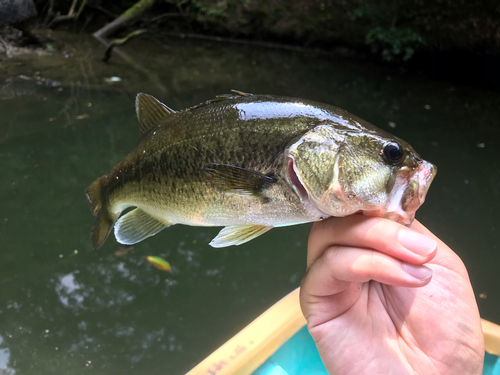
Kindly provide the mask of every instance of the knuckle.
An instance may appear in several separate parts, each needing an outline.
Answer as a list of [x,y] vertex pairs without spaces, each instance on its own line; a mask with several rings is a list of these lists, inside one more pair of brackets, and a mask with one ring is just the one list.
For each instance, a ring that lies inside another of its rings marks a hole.
[[322,231],[322,226],[321,222],[314,222],[309,235],[309,245],[313,240],[314,242],[315,237],[319,236]]
[[368,236],[372,238],[379,238],[381,233],[386,233],[388,228],[386,220],[379,218],[371,218],[364,222],[364,230],[367,235]]
[[336,237],[335,230],[335,223],[337,218],[331,217],[322,221],[314,222],[308,237],[308,247],[314,247],[323,246],[332,241],[335,241]]
[[338,218],[332,217],[327,218],[327,219],[314,222],[311,231],[311,233],[322,233],[330,229],[335,226],[335,223]]
[[331,246],[325,251],[324,256],[324,262],[331,266],[335,265],[339,260],[339,255],[340,257],[342,251],[342,247],[341,246],[333,245],[335,246]]
[[385,219],[377,218],[372,218],[365,223],[364,233],[369,241],[377,245],[377,247],[384,249],[390,252],[396,249],[397,247],[395,243],[398,240],[396,239],[398,228],[397,227],[397,223]]
[[377,270],[384,266],[384,260],[383,256],[379,253],[375,251],[370,251],[368,266],[368,272],[371,273],[375,270]]

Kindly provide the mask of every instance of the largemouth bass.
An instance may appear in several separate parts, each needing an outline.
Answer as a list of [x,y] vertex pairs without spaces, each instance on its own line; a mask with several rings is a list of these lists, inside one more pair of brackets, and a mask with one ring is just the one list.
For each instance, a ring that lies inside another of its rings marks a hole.
[[[93,247],[98,248],[103,244],[113,227],[118,242],[129,245],[139,242],[174,224],[201,226],[226,226],[210,244],[215,248],[242,244],[276,227],[316,221],[332,216],[344,216],[361,212],[366,215],[385,217],[406,225],[411,224],[416,211],[424,201],[429,186],[436,173],[436,167],[419,156],[408,143],[337,107],[306,100],[267,95],[255,95],[235,91],[177,113],[148,94],[137,94],[136,107],[142,138],[136,148],[109,173],[94,181],[86,191],[92,213],[97,216],[92,233]],[[121,217],[121,212],[129,207],[137,207]]]

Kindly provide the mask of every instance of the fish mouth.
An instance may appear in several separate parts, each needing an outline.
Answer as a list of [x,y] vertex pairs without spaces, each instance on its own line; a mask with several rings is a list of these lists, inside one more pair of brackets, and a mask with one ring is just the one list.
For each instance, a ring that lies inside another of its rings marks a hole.
[[416,210],[424,203],[427,192],[437,172],[437,167],[427,161],[423,161],[418,168],[412,174],[407,171],[403,171],[399,172],[390,194],[387,209],[384,217],[404,225],[410,226],[414,219]]
[[[390,191],[386,205],[377,209],[365,209],[351,205],[346,199],[338,179],[340,160],[336,164],[337,172],[333,174],[337,176],[329,190],[335,194],[324,194],[322,199],[318,202],[312,197],[306,189],[294,162],[294,157],[288,154],[288,164],[286,168],[287,171],[288,181],[300,199],[306,211],[315,212],[318,218],[321,219],[331,216],[346,216],[357,212],[362,213],[367,216],[373,216],[382,217],[399,223],[403,225],[410,226],[414,219],[416,210],[424,203],[427,192],[437,172],[437,168],[432,164],[426,161],[422,161],[417,169],[409,169],[401,170],[397,173],[393,187]],[[335,213],[329,209],[325,210],[326,207],[336,207]]]

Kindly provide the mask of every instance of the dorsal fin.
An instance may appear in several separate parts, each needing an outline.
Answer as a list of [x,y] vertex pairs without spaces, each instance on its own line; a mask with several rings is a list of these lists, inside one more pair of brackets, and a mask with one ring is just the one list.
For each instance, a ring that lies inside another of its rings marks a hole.
[[241,96],[251,96],[254,94],[244,92],[237,90],[232,89],[231,92],[234,94]]
[[209,100],[209,102],[215,102],[231,98],[234,98],[240,96],[246,97],[247,96],[251,96],[254,94],[247,93],[237,90],[232,89],[231,92],[231,94],[226,94],[218,95],[217,94],[216,99]]
[[136,98],[136,111],[140,126],[140,130],[141,136],[149,132],[149,130],[156,126],[164,119],[176,112],[165,105],[152,96],[143,93],[139,93]]
[[223,101],[236,98],[241,96],[242,97],[252,96],[254,94],[248,93],[247,93],[237,90],[232,89],[231,94],[227,94],[217,95],[215,99],[208,100],[205,102],[194,106],[187,109],[187,111],[194,110],[211,104],[212,103],[220,102]]

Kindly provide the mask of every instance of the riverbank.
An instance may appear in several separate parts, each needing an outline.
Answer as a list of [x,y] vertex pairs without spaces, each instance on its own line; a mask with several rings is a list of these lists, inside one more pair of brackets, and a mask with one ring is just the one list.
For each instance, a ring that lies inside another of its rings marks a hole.
[[[494,1],[455,4],[450,2],[377,2],[360,0],[349,2],[334,0],[320,2],[247,0],[243,2],[206,0],[193,0],[153,2],[152,7],[134,21],[117,30],[112,37],[122,37],[135,30],[146,30],[139,38],[163,39],[175,36],[183,38],[201,38],[224,43],[240,43],[269,48],[290,49],[306,53],[325,54],[375,62],[395,68],[419,72],[434,79],[500,90],[500,6]],[[43,36],[40,44],[31,49],[37,53],[50,52],[58,40],[47,39],[46,35],[63,31],[76,34],[91,34],[109,24],[128,9],[134,2],[114,2],[102,0],[98,6],[92,2],[73,0],[73,8],[66,2],[53,0],[49,9],[36,2],[39,15],[28,20],[24,29]],[[10,26],[0,28],[0,59],[30,52],[29,45],[23,38],[23,33]]]

